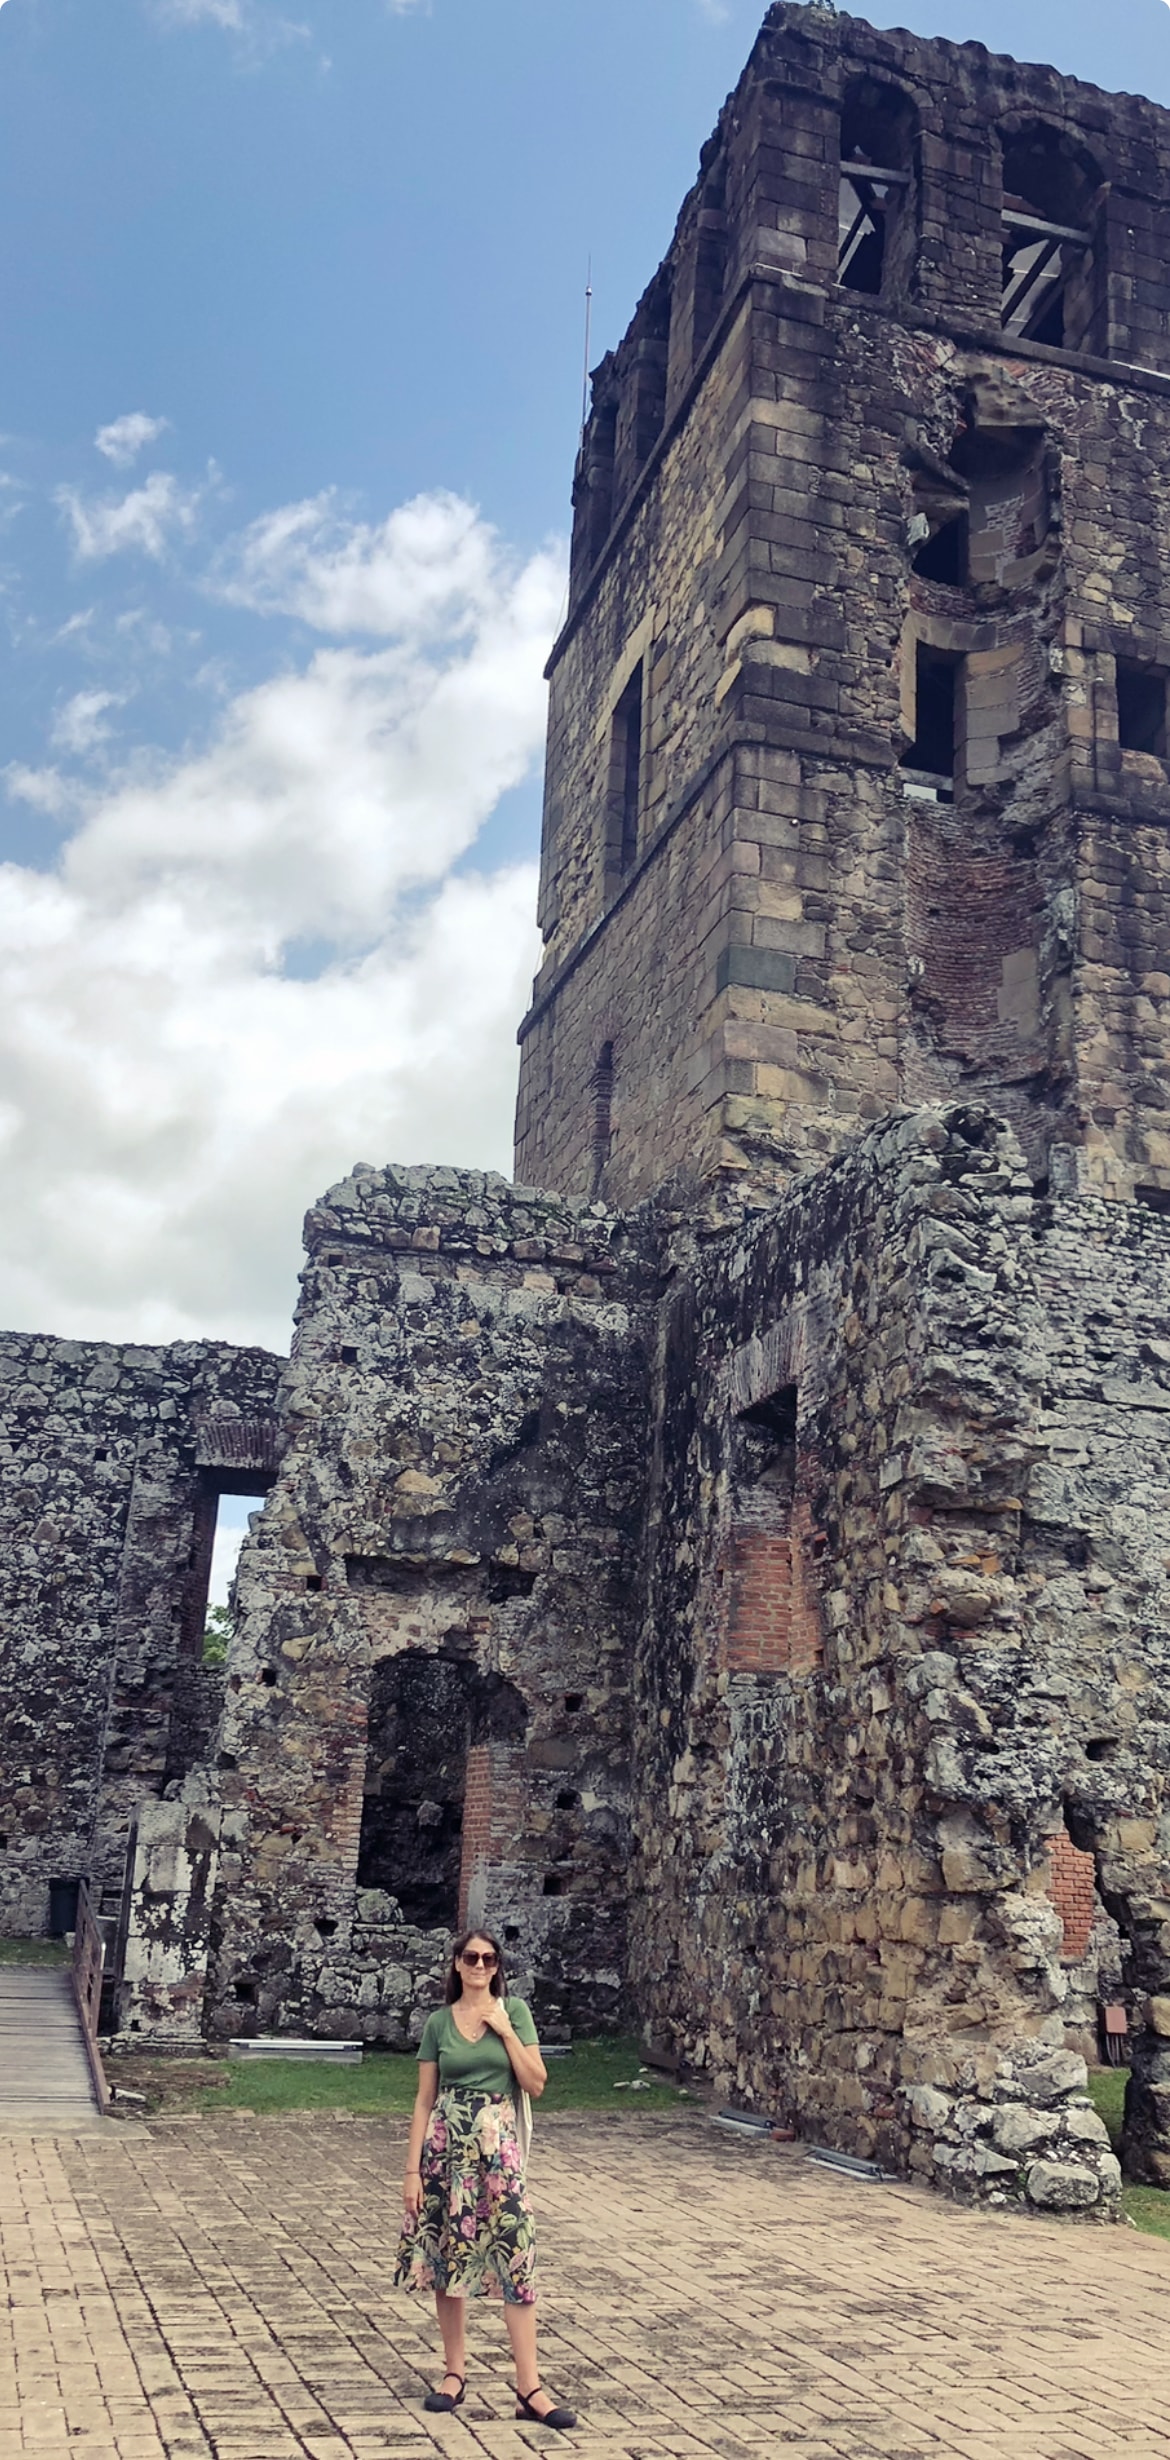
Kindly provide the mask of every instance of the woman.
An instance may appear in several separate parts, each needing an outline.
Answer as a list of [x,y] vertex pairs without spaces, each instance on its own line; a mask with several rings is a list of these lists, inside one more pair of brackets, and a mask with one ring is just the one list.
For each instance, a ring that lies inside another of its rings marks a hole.
[[463,2403],[466,2384],[465,2299],[475,2295],[502,2295],[516,2373],[517,2417],[561,2429],[577,2425],[574,2411],[556,2405],[540,2384],[536,2361],[535,2232],[516,2132],[515,2091],[539,2097],[547,2078],[531,2013],[522,1999],[506,1996],[502,1952],[496,1939],[478,1928],[455,1940],[443,2006],[428,2017],[418,2050],[419,2074],[403,2186],[404,2224],[395,2280],[408,2289],[434,2289],[446,2366],[441,2385],[423,2401],[429,2412],[453,2412]]

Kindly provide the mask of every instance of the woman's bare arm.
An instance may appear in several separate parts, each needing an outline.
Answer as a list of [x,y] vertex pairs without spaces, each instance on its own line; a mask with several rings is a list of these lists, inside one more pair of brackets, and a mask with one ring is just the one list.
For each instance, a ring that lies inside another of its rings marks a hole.
[[428,2121],[436,2101],[438,2089],[438,2063],[428,2061],[420,2063],[418,2085],[412,2113],[404,2178],[403,2199],[407,2212],[416,2214],[421,2207],[422,2193],[420,2171],[421,2151]]
[[538,2047],[521,2043],[501,2000],[494,2000],[488,2012],[487,2023],[503,2041],[518,2085],[534,2099],[540,2096],[547,2080],[547,2072]]

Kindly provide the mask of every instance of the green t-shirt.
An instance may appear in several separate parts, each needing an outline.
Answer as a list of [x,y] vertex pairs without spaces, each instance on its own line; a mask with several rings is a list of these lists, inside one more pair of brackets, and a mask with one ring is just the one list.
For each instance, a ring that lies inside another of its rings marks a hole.
[[[478,2042],[470,2042],[458,2031],[449,2004],[433,2011],[426,2021],[417,2056],[419,2061],[438,2064],[440,2087],[505,2094],[515,2090],[515,2077],[505,2044],[490,2028]],[[519,2042],[536,2047],[539,2038],[527,2003],[517,1997],[506,1997],[504,2004]]]

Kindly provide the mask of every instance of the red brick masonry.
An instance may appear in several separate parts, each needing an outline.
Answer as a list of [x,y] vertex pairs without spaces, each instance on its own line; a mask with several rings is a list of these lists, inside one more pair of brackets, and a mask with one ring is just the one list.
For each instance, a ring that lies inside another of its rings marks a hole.
[[1076,1848],[1067,1833],[1061,1833],[1051,1841],[1051,1896],[1064,1928],[1063,1958],[1066,1962],[1078,1963],[1086,1954],[1096,1909],[1094,1856]]

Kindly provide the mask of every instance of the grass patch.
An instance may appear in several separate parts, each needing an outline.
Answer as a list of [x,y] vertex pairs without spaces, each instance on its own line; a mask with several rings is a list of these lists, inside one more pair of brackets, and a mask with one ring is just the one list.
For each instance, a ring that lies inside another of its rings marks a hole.
[[1170,2242],[1170,2192],[1153,2188],[1128,2185],[1123,2188],[1122,2201],[1125,2214],[1141,2230]]
[[[417,2067],[413,2056],[384,2052],[367,2053],[360,2067],[339,2067],[277,2058],[260,2060],[162,2059],[134,2053],[110,2056],[106,2068],[112,2085],[145,2095],[148,2116],[245,2111],[267,2115],[301,2112],[348,2112],[357,2115],[408,2115],[416,2091]],[[566,2057],[549,2060],[549,2082],[538,2106],[538,2117],[552,2111],[677,2109],[681,2103],[678,2087],[656,2083],[636,2092],[627,2089],[639,2072],[639,2051],[632,2041],[579,2043]]]
[[60,1967],[69,1963],[69,1951],[64,1940],[48,1939],[0,1939],[0,1966]]
[[[1089,2089],[1094,2106],[1107,2127],[1114,2150],[1119,2153],[1124,2116],[1124,2106],[1128,2069],[1101,2068],[1090,2072]],[[1155,2188],[1126,2184],[1122,2192],[1123,2211],[1140,2230],[1170,2240],[1170,2192]]]
[[1124,2115],[1124,2106],[1128,2069],[1107,2067],[1089,2071],[1089,2092],[1098,2115],[1104,2120],[1115,2152],[1119,2151]]

